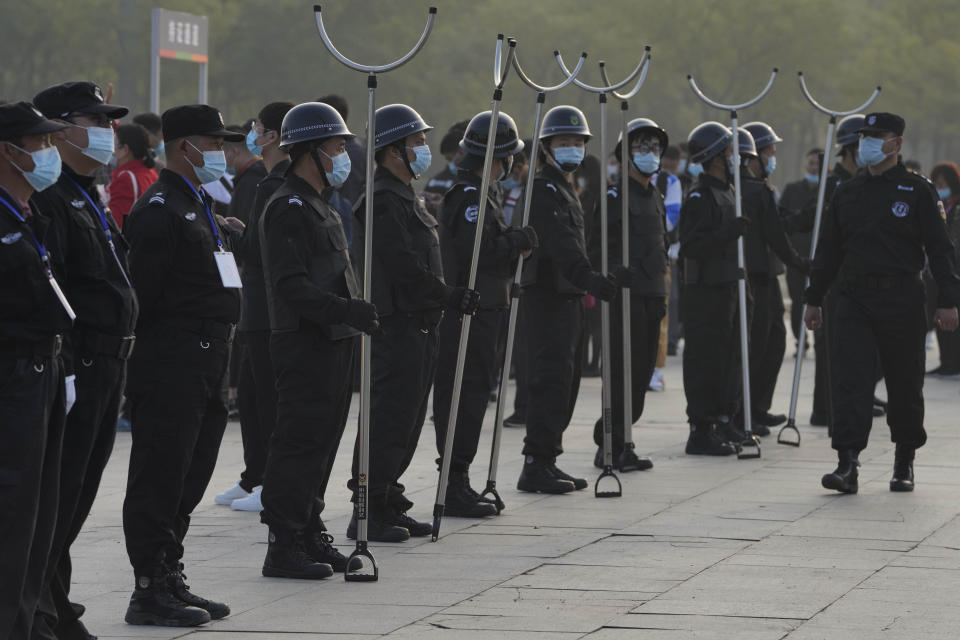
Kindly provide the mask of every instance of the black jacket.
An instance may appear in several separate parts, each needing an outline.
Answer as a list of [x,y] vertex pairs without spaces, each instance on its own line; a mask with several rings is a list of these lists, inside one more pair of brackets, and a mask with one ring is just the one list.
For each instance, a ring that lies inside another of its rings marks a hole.
[[772,189],[765,180],[752,177],[744,171],[741,175],[742,201],[742,214],[751,220],[751,224],[744,238],[745,264],[748,275],[752,278],[766,278],[775,277],[783,272],[783,263],[801,270],[804,262],[792,245],[786,234],[777,207]]
[[258,184],[266,177],[267,173],[262,159],[251,163],[235,176],[233,182],[233,190],[227,212],[228,216],[236,217],[248,225],[254,206]]
[[685,284],[700,284],[711,285],[737,282],[740,273],[737,261],[737,229],[735,196],[731,185],[710,175],[702,174],[690,192],[681,209],[679,228],[680,251],[678,256],[684,260],[684,270]]

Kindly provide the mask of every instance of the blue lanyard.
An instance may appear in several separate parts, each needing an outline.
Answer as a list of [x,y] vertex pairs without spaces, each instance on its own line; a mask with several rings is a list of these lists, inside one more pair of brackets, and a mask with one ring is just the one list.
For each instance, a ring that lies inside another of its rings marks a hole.
[[0,196],[0,201],[16,218],[22,225],[24,225],[30,236],[41,257],[42,262],[49,278],[53,276],[50,267],[48,255],[44,246],[37,238],[29,224],[27,224],[26,220],[16,208],[4,198]]
[[86,190],[81,187],[75,180],[66,173],[63,173],[64,176],[75,186],[77,190],[98,215],[105,233],[108,243],[112,243],[112,236],[107,219],[102,209],[95,203]]
[[198,199],[203,205],[218,247],[221,251],[223,250],[222,243],[217,226],[207,202],[186,178],[179,174],[178,174]]

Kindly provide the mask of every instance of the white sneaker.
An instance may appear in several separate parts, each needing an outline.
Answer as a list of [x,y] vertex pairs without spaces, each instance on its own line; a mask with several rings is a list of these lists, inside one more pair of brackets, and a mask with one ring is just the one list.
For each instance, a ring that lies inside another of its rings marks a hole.
[[663,376],[663,372],[662,368],[655,368],[648,386],[649,390],[656,392],[661,392],[665,390],[665,382]]
[[253,492],[246,496],[235,500],[230,505],[233,510],[255,512],[259,512],[263,510],[261,499],[262,486],[258,486],[254,488]]
[[233,501],[247,496],[251,494],[245,490],[238,483],[226,491],[215,496],[215,503],[219,505],[230,506]]

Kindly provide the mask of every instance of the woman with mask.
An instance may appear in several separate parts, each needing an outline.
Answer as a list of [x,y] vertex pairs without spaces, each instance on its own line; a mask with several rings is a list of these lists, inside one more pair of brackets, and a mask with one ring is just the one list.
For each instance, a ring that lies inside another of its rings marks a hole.
[[135,202],[159,177],[155,169],[154,151],[150,148],[146,131],[137,124],[129,124],[116,127],[117,146],[114,154],[117,167],[111,174],[111,180],[106,189],[109,208],[118,227],[122,229],[124,220]]

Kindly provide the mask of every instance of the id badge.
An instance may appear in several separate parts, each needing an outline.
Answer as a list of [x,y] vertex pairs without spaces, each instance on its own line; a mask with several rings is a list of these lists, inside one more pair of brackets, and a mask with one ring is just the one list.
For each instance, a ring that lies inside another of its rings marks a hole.
[[48,281],[55,294],[72,322],[76,320],[76,314],[59,285],[51,273],[48,277]]
[[214,254],[218,269],[221,277],[222,283],[225,288],[242,288],[239,271],[232,252],[220,251],[216,251]]

